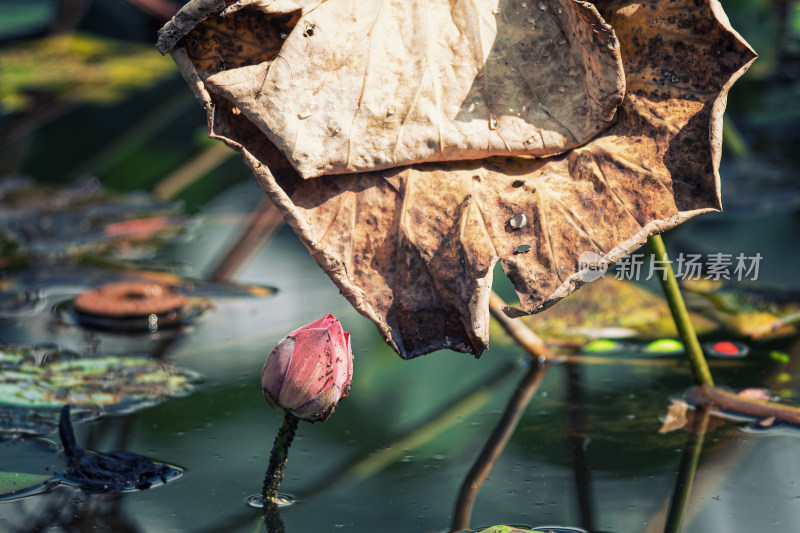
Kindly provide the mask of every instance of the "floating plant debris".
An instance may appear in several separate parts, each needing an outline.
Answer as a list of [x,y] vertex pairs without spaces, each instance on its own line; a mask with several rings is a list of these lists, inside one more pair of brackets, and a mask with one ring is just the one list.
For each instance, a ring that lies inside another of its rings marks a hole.
[[134,330],[139,329],[152,331],[160,327],[168,327],[179,323],[189,301],[187,297],[177,293],[173,287],[159,283],[140,281],[124,281],[109,284],[83,292],[73,302],[78,322],[84,325],[106,329]]
[[745,357],[750,353],[750,348],[746,345],[744,343],[732,341],[719,341],[717,342],[710,342],[703,345],[703,349],[706,355],[710,357],[732,359]]
[[584,353],[606,353],[623,351],[624,347],[621,343],[612,340],[604,339],[600,339],[589,342],[580,350]]
[[193,391],[193,384],[199,380],[198,375],[149,358],[116,356],[69,358],[64,352],[51,353],[44,359],[38,358],[33,350],[27,347],[0,347],[0,433],[23,433],[44,434],[52,431],[56,425],[57,414],[52,410],[68,403],[76,406],[80,417],[86,412],[93,418],[101,414],[117,412],[129,412],[157,404],[169,397],[184,396]]
[[662,433],[691,426],[693,419],[693,411],[699,407],[706,407],[710,409],[713,416],[735,421],[752,423],[754,427],[762,428],[783,425],[800,429],[800,406],[791,403],[778,401],[778,398],[772,396],[768,390],[761,388],[748,388],[735,391],[719,387],[701,385],[690,388],[682,394],[672,398],[660,432]]
[[642,351],[651,355],[671,355],[683,353],[684,347],[681,342],[673,339],[660,339],[653,341],[645,346]]

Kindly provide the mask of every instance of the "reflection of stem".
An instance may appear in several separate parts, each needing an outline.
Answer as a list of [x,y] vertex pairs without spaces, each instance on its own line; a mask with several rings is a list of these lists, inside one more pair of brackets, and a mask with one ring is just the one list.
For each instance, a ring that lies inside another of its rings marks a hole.
[[657,264],[665,267],[665,274],[659,277],[674,320],[678,331],[684,345],[686,354],[689,358],[694,378],[697,384],[714,385],[712,377],[692,324],[666,251],[661,235],[656,235],[648,238],[648,244]]
[[214,143],[206,148],[197,155],[165,177],[152,189],[157,198],[168,199],[176,197],[179,193],[233,157],[237,153],[221,143]]
[[588,531],[594,531],[594,508],[591,489],[591,476],[589,464],[586,455],[587,414],[585,408],[585,400],[583,392],[582,373],[582,366],[571,362],[567,367],[567,395],[568,433],[569,437],[578,506],[582,527]]
[[277,499],[279,487],[284,475],[284,471],[288,457],[288,452],[295,435],[299,418],[287,412],[275,440],[271,454],[268,468],[266,472],[262,493],[264,504],[264,511],[266,515],[270,507],[269,503],[275,503]]
[[490,297],[489,304],[490,312],[512,338],[535,359],[541,359],[552,360],[555,358],[542,340],[529,328],[525,324],[518,320],[509,318],[502,309],[507,306],[500,297],[496,293],[492,292]]
[[479,456],[464,480],[456,503],[451,531],[463,531],[469,528],[469,524],[475,499],[481,487],[515,430],[523,413],[542,381],[549,367],[540,367],[532,362],[527,372],[515,390],[500,420],[485,445]]
[[[712,494],[723,485],[729,482],[731,478],[738,469],[746,456],[751,452],[755,441],[750,441],[751,445],[731,446],[715,449],[709,454],[704,457],[704,475],[698,481],[694,488],[695,493],[704,496]],[[766,379],[764,383],[768,388],[773,389],[779,387],[796,387],[800,373],[800,343],[796,342],[789,352],[791,356],[789,364],[780,366],[780,373],[784,372],[793,378],[788,382],[782,382],[776,377],[780,374],[776,372]],[[660,531],[656,525],[662,522],[667,513],[669,500],[665,500],[658,508],[657,512],[648,520],[649,526],[642,533],[656,533]],[[688,512],[684,520],[687,527],[701,510],[701,506],[693,506]],[[739,431],[735,427],[730,431]]]
[[677,479],[663,533],[679,533],[681,529],[698,464],[700,453],[702,449],[705,434],[707,430],[710,412],[705,408],[700,408],[697,413],[697,428],[695,433],[690,434],[683,452]]
[[211,279],[218,281],[232,281],[238,271],[246,265],[253,256],[275,233],[282,225],[284,220],[282,214],[265,194],[253,210],[244,224],[236,240],[216,266],[210,275]]
[[264,525],[265,523],[267,533],[285,533],[285,526],[280,515],[279,509],[277,505],[274,501],[270,501],[264,500]]

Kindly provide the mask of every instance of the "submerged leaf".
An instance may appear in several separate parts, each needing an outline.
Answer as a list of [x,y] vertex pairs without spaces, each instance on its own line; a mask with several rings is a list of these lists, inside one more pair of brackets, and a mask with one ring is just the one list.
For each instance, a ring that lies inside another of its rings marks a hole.
[[[541,311],[572,292],[586,280],[578,261],[582,252],[592,251],[612,263],[641,246],[648,236],[659,233],[691,217],[720,208],[718,171],[722,118],[728,89],[756,56],[731,28],[717,1],[674,0],[641,4],[627,0],[614,0],[594,4],[619,38],[628,89],[614,125],[590,142],[561,155],[540,160],[492,158],[477,161],[421,164],[382,171],[304,179],[250,118],[255,111],[242,112],[259,98],[256,91],[233,102],[213,92],[201,46],[191,37],[194,26],[203,29],[202,19],[218,25],[221,20],[208,2],[194,2],[162,32],[162,51],[170,51],[209,115],[210,135],[241,151],[265,191],[348,300],[363,314],[372,319],[395,350],[408,359],[443,347],[480,355],[488,341],[488,304],[494,265],[498,258],[520,295],[520,314]],[[266,34],[279,30],[261,25]],[[197,14],[198,5],[208,10]]]

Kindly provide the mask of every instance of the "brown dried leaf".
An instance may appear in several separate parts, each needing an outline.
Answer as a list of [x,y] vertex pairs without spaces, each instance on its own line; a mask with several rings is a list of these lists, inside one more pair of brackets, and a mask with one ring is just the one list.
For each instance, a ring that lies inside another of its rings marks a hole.
[[[728,88],[744,71],[756,55],[730,27],[716,0],[698,4],[692,0],[637,3],[627,0],[597,2],[596,6],[619,36],[628,90],[615,124],[596,139],[561,156],[540,160],[497,158],[476,161],[423,164],[389,170],[304,180],[240,108],[246,104],[211,93],[196,60],[198,44],[189,34],[171,53],[208,111],[210,134],[241,151],[264,189],[345,296],[361,313],[373,320],[389,343],[405,358],[444,348],[480,354],[488,340],[488,304],[494,263],[499,259],[520,294],[520,314],[540,311],[572,292],[583,282],[578,262],[581,251],[595,251],[612,263],[639,247],[648,238],[693,216],[720,208],[718,172],[722,118]],[[212,15],[212,24],[229,24]]]
[[[541,0],[523,4],[494,0],[452,1],[448,0],[360,2],[328,1],[307,7],[275,59],[252,52],[253,44],[274,41],[275,35],[264,38],[264,29],[273,23],[253,25],[253,18],[275,15],[274,3],[240,1],[224,11],[225,17],[210,17],[190,35],[195,46],[187,45],[193,59],[204,57],[196,66],[202,74],[207,89],[232,101],[256,124],[306,178],[326,174],[374,170],[421,162],[474,159],[495,154],[542,156],[554,155],[588,141],[610,125],[625,92],[618,41],[591,4],[574,0]],[[211,26],[217,30],[223,26],[231,28],[235,44],[226,39],[202,41]],[[209,69],[207,58],[237,56]]]
[[690,406],[685,402],[681,400],[672,400],[658,433],[665,433],[680,429],[687,425],[689,422],[687,415]]

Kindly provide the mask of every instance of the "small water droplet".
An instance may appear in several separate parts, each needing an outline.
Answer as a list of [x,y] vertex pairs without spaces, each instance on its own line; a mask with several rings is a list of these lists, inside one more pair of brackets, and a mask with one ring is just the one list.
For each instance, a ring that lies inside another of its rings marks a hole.
[[541,10],[545,10],[546,8],[545,4],[541,1],[539,1],[538,4],[538,8]]
[[501,13],[501,12],[500,8],[494,8],[492,11],[493,14],[497,15]]
[[489,129],[492,130],[496,130],[497,128],[497,121],[496,117],[492,115],[489,119]]

